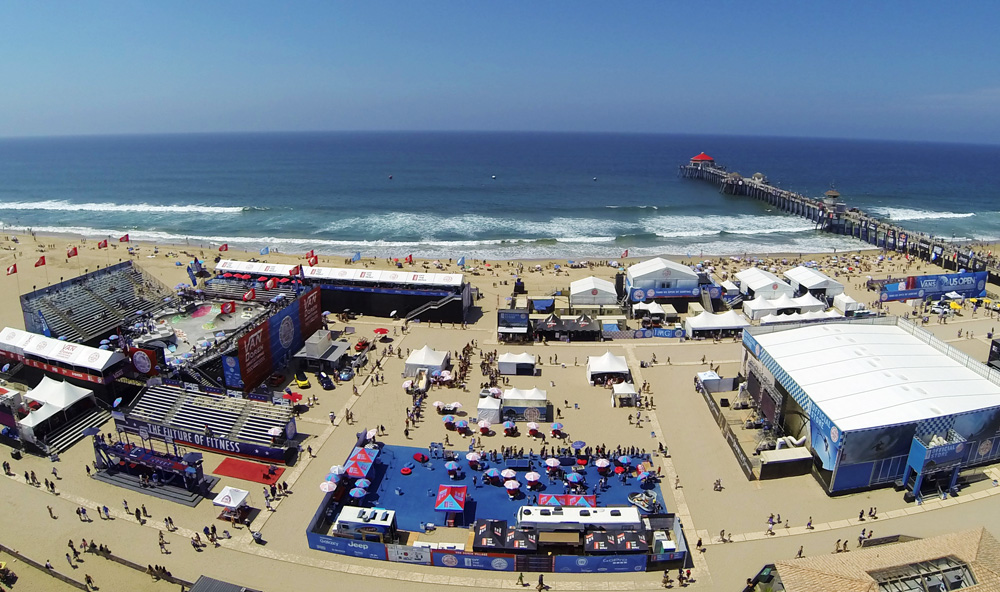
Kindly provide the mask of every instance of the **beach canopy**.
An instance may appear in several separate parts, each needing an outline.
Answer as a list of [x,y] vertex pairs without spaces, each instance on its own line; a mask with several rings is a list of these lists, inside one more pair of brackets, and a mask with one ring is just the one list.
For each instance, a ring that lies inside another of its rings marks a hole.
[[[45,376],[35,388],[27,392],[26,397],[41,404],[40,408],[33,410],[17,423],[23,428],[35,428],[60,412],[87,398],[94,399],[94,394],[92,390],[76,386],[64,381],[58,381]],[[34,441],[33,435],[26,438]]]
[[715,314],[705,311],[695,317],[686,319],[684,323],[686,335],[691,338],[696,330],[697,331],[737,330],[750,326],[750,322],[743,315],[732,310],[723,313]]
[[783,295],[790,297],[794,294],[794,289],[787,283],[768,271],[757,268],[750,268],[736,273],[736,277],[740,282],[740,290],[745,296],[753,292],[753,298],[761,298],[776,299]]
[[570,287],[570,302],[572,306],[603,305],[613,305],[617,303],[617,292],[613,283],[607,280],[592,276],[571,282]]
[[594,375],[605,374],[629,374],[629,370],[627,362],[624,356],[617,356],[608,351],[604,355],[598,356],[589,356],[587,366],[588,380],[592,381]]
[[501,375],[512,375],[525,374],[529,375],[534,374],[534,370],[536,363],[536,357],[526,352],[518,354],[507,352],[499,356],[498,361],[498,370]]
[[213,499],[213,505],[220,506],[230,509],[235,509],[244,505],[249,493],[248,491],[227,486]]
[[365,448],[355,447],[344,466],[346,475],[353,478],[366,478],[380,450],[376,448],[369,449]]
[[430,372],[439,372],[443,370],[447,367],[450,356],[450,352],[433,350],[429,345],[425,345],[423,348],[412,351],[405,363],[404,372],[405,376],[415,376],[420,369],[426,369]]
[[809,291],[822,291],[827,297],[831,297],[844,293],[844,285],[812,267],[799,266],[785,271],[784,275],[789,281],[793,287],[803,289]]
[[467,493],[467,486],[439,485],[434,507],[436,511],[455,512],[464,512]]

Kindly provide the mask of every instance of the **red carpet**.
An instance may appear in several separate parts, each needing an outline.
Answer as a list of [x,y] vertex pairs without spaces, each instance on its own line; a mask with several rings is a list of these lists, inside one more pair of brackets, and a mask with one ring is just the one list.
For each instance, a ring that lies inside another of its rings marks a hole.
[[213,472],[213,474],[241,479],[269,485],[273,484],[279,480],[285,469],[279,466],[273,475],[268,475],[268,465],[232,458],[225,458]]

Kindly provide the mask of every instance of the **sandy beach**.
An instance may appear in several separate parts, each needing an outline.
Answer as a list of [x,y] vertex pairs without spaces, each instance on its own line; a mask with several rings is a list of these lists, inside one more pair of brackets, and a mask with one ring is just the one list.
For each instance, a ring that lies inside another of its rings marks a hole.
[[[484,293],[481,319],[467,329],[418,323],[391,343],[404,351],[425,346],[456,351],[475,339],[482,350],[529,351],[538,356],[542,377],[511,377],[511,386],[545,388],[553,402],[570,401],[562,410],[570,437],[653,450],[662,442],[671,455],[656,457],[654,464],[663,472],[664,505],[682,519],[690,546],[702,537],[707,551],[693,554],[693,588],[732,589],[776,557],[790,557],[799,544],[818,553],[851,528],[858,506],[875,506],[898,515],[879,522],[878,530],[924,536],[953,530],[966,523],[1000,527],[1000,518],[983,515],[978,506],[987,502],[963,495],[961,504],[922,507],[927,516],[914,516],[900,496],[889,488],[830,499],[810,476],[763,482],[746,481],[701,398],[690,388],[693,374],[714,365],[724,377],[738,373],[742,346],[738,343],[680,342],[655,339],[600,343],[497,345],[495,311],[509,294],[516,261],[490,261],[490,269],[467,278]],[[433,413],[404,433],[406,397],[400,390],[403,361],[393,357],[383,359],[384,385],[358,380],[358,396],[345,387],[327,392],[314,385],[302,393],[319,401],[297,421],[316,457],[304,456],[284,475],[295,493],[276,502],[274,514],[264,513],[256,525],[269,544],[254,546],[244,528],[217,548],[194,553],[186,539],[214,519],[215,511],[207,501],[192,509],[127,492],[133,506],[144,502],[152,516],[142,526],[121,511],[123,491],[84,476],[83,465],[93,460],[93,452],[85,441],[61,455],[59,497],[25,484],[20,474],[29,469],[47,476],[53,463],[31,456],[13,464],[15,476],[0,480],[0,494],[11,500],[10,525],[28,532],[42,523],[50,537],[5,534],[2,541],[39,560],[51,558],[57,568],[82,579],[62,558],[66,538],[95,537],[112,545],[114,551],[140,564],[164,564],[177,576],[193,581],[201,573],[266,590],[283,589],[286,577],[298,590],[321,590],[332,581],[358,588],[428,590],[449,586],[482,590],[513,588],[516,575],[432,568],[347,558],[308,549],[304,530],[324,495],[317,486],[333,464],[341,464],[361,428],[385,425],[387,444],[418,446],[443,439],[447,432]],[[4,236],[0,258],[5,268],[17,263],[17,274],[6,277],[0,319],[4,325],[23,328],[17,294],[129,258],[125,243],[98,250],[96,241],[64,236]],[[584,377],[586,357],[608,351],[626,357],[637,384],[648,380],[655,408],[641,430],[629,421],[630,410],[610,407],[607,390],[587,385]],[[211,269],[214,257],[301,264],[302,254],[258,253],[135,243],[133,260],[169,286],[188,281],[185,266],[195,255]],[[940,268],[899,258],[878,261],[878,251],[865,251],[855,272],[839,275],[850,295],[867,304],[877,297],[862,287],[866,278],[937,272]],[[606,265],[554,271],[555,261],[529,261],[523,277],[529,294],[547,294],[587,275],[613,280],[615,269]],[[985,359],[989,346],[985,336],[996,320],[967,312],[945,325],[929,325],[935,334],[977,358]],[[546,583],[558,590],[597,590],[611,585],[636,589],[659,588],[659,573],[599,575],[547,574]],[[136,574],[125,567],[91,557],[85,568],[105,590],[136,589],[111,583]],[[82,523],[73,518],[74,506],[92,507],[106,503],[117,520]],[[768,512],[782,512],[789,527],[774,541],[757,536]],[[461,401],[466,409],[475,409],[477,395],[472,388],[430,392],[430,397]],[[161,555],[155,540],[169,514],[181,529],[168,535],[171,555]],[[750,264],[727,257],[712,259],[717,273],[734,273]],[[486,450],[505,445],[538,446],[532,439],[522,435],[512,440],[485,438]],[[798,254],[775,254],[762,259],[779,270],[798,264]],[[393,321],[364,317],[350,323],[361,335]],[[259,484],[226,478],[222,482],[249,490],[256,505],[262,505]],[[718,545],[714,540],[720,528],[732,532],[736,544]],[[367,259],[355,264],[388,270],[390,261]],[[344,257],[321,256],[319,265],[345,266]],[[206,453],[206,473],[217,467],[224,457]],[[955,338],[955,326],[976,331],[975,339]],[[441,529],[428,540],[456,538],[454,529]],[[908,314],[905,303],[888,303],[890,314]],[[808,515],[821,527],[807,533],[802,527]],[[833,254],[805,256],[824,265]],[[53,505],[60,519],[51,521],[44,506]],[[721,478],[727,489],[714,493],[711,484]],[[66,249],[76,246],[80,255],[67,259]],[[343,420],[348,409],[356,416],[353,425]],[[474,356],[471,383],[479,381]],[[327,416],[332,410],[338,418],[333,426]],[[659,363],[640,368],[655,355]],[[149,589],[166,589],[149,579]],[[33,267],[44,254],[46,266]]]

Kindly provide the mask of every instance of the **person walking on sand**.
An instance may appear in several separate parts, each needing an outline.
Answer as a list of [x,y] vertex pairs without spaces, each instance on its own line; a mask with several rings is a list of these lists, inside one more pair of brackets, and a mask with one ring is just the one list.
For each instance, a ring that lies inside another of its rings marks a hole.
[[523,572],[520,572],[516,584],[523,587],[525,585]]

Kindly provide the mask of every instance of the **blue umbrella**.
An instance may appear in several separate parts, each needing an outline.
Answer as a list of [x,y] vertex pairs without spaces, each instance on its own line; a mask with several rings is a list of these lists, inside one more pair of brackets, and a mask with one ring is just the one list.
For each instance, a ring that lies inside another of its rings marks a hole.
[[501,475],[499,470],[495,468],[490,468],[483,473],[485,477],[490,478],[499,478]]
[[146,313],[142,310],[138,310],[133,313],[137,316],[141,316],[145,314]]
[[447,415],[443,417],[443,422],[446,423],[454,423],[456,418],[452,415]]
[[642,480],[649,478],[651,475],[651,473],[646,471],[642,471],[638,476],[639,479]]
[[0,370],[1,371],[4,373],[8,372],[11,366],[11,364],[10,363],[6,363]]
[[109,350],[110,348],[110,346],[105,344],[106,345],[101,345],[100,344],[99,349],[104,350]]
[[576,441],[572,443],[571,447],[574,449],[578,450],[584,448],[587,444],[583,441]]
[[226,336],[225,332],[221,331],[220,331],[215,334],[215,336],[218,338],[222,338]]
[[571,473],[566,476],[566,480],[572,483],[579,483],[584,481],[583,475],[576,473]]
[[339,483],[342,479],[342,475],[338,474],[331,473],[327,475],[326,479],[327,481],[331,481],[335,483]]
[[366,489],[371,486],[371,481],[367,479],[361,478],[363,479],[360,479],[355,482],[355,486],[357,487]]
[[331,314],[331,312],[329,311],[323,311],[322,314],[323,316],[327,316]]
[[450,471],[454,470],[458,470],[460,466],[457,462],[453,461],[449,461],[444,464],[446,470]]
[[100,341],[100,345],[106,345],[110,344],[110,341],[108,339],[104,339]]
[[108,339],[112,341],[115,341],[119,339],[119,336],[117,335],[110,335]]
[[122,397],[117,397],[113,402],[113,407],[117,407],[121,404],[123,400]]
[[349,493],[350,496],[357,499],[363,498],[367,495],[367,491],[364,489],[356,487],[351,489]]
[[460,420],[456,423],[456,427],[460,429],[463,429],[468,427],[468,422],[465,420]]
[[552,429],[558,431],[563,429],[564,425],[561,422],[557,422],[552,424]]
[[165,302],[169,302],[173,299],[170,297],[166,297],[162,300]]
[[514,421],[508,421],[504,422],[503,427],[506,429],[511,429],[515,428],[516,425]]
[[66,336],[62,335],[60,335],[57,339],[61,341],[65,341],[67,340]]
[[630,457],[622,455],[624,456],[618,456],[618,462],[623,465],[630,465],[631,461]]
[[198,344],[201,347],[207,347],[211,346],[211,343],[208,341],[203,341]]

